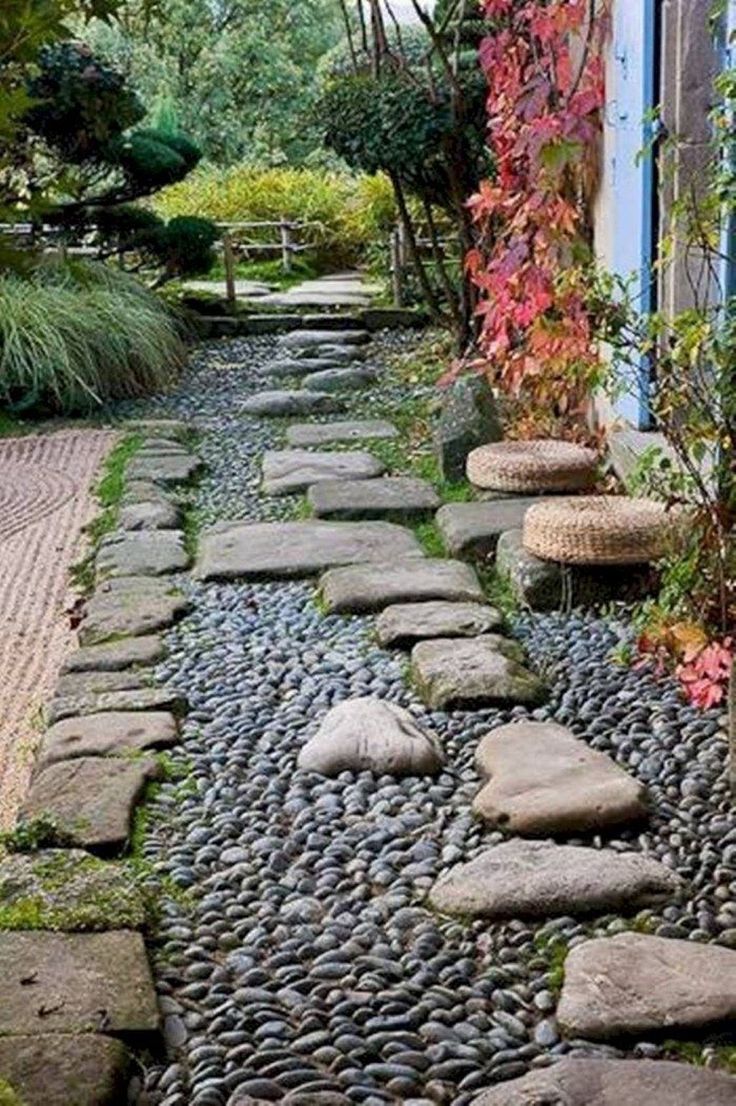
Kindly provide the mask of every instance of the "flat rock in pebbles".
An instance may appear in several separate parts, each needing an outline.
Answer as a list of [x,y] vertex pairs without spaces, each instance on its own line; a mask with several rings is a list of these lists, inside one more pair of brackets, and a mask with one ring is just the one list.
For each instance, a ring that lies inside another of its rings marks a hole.
[[53,699],[46,710],[47,720],[52,724],[62,719],[92,714],[96,712],[172,712],[178,715],[185,713],[187,706],[186,697],[179,692],[162,687],[154,687],[150,686],[117,691],[94,692],[60,696]]
[[524,650],[516,643],[493,633],[470,639],[445,638],[419,642],[412,650],[411,659],[412,679],[423,701],[434,709],[473,709],[481,705],[524,704],[538,704],[545,699],[547,692],[541,679],[524,666]]
[[84,646],[97,646],[102,643],[119,644],[109,640],[146,635],[166,629],[189,611],[191,603],[173,588],[167,580],[164,587],[149,589],[137,583],[125,589],[107,591],[99,588],[86,605],[83,619],[78,630],[79,642]]
[[474,570],[463,563],[451,560],[429,559],[418,562],[412,559],[385,560],[381,563],[349,566],[328,571],[320,578],[320,588],[327,610],[337,612],[360,612],[380,610],[387,606],[404,601],[443,599],[453,601],[483,601],[484,594]]
[[155,664],[166,656],[166,649],[160,636],[152,634],[148,636],[124,638],[98,645],[79,648],[63,662],[61,673],[102,672],[110,672],[122,670],[135,666],[147,666]]
[[549,1067],[527,1074],[521,1078],[492,1088],[473,1100],[472,1106],[620,1106],[645,1104],[649,1106],[733,1106],[736,1102],[736,1079],[726,1074],[696,1068],[685,1063],[645,1060],[613,1060],[565,1058]]
[[127,531],[117,530],[104,537],[96,558],[96,570],[99,575],[118,576],[156,576],[182,571],[188,567],[189,557],[185,549],[183,532],[175,530]]
[[127,478],[132,481],[147,481],[166,487],[186,483],[194,477],[202,466],[202,461],[197,457],[183,452],[167,453],[142,452],[131,459],[126,471]]
[[363,345],[369,342],[370,336],[366,331],[355,329],[353,330],[330,331],[320,330],[294,330],[282,336],[280,340],[280,346],[290,349],[301,349],[317,347],[328,345],[344,346]]
[[437,638],[473,637],[499,630],[503,624],[503,617],[494,607],[475,602],[454,602],[438,600],[417,603],[397,604],[387,607],[376,620],[376,634],[380,645],[409,648],[421,640]]
[[268,495],[285,495],[303,492],[313,484],[323,481],[344,480],[364,480],[382,475],[384,464],[368,452],[360,451],[333,452],[327,451],[321,452],[297,449],[266,451],[263,458],[263,492]]
[[352,363],[352,357],[343,357],[339,355],[334,357],[297,357],[281,358],[269,362],[260,369],[258,376],[275,380],[293,378],[301,378],[325,371],[343,368]]
[[300,768],[333,777],[344,771],[360,772],[368,769],[378,775],[433,775],[441,770],[444,760],[437,738],[420,728],[408,711],[394,704],[367,696],[342,702],[327,713],[317,733],[300,752],[297,763]]
[[278,417],[338,411],[344,406],[344,398],[329,393],[319,392],[304,389],[295,391],[287,390],[271,390],[257,393],[240,403],[240,411],[246,414],[268,417]]
[[566,728],[552,722],[517,722],[497,728],[486,735],[479,744],[475,759],[478,770],[489,780],[474,799],[473,810],[484,820],[515,833],[537,834],[581,832],[641,819],[646,816],[645,788],[605,754],[595,751]]
[[8,1036],[0,1039],[0,1085],[4,1082],[16,1092],[8,1101],[29,1106],[110,1106],[128,1101],[128,1089],[135,1061],[122,1042],[98,1033],[63,1034],[51,1032],[39,1032],[35,1034]]
[[44,735],[37,762],[39,768],[54,762],[84,756],[123,756],[150,749],[162,749],[177,744],[179,737],[177,721],[173,715],[165,711],[117,712],[111,711],[62,720],[49,728]]
[[437,507],[439,500],[437,494],[429,482],[415,478],[398,476],[364,480],[334,480],[322,481],[309,488],[307,498],[315,517],[341,519],[370,518],[390,518],[399,519],[426,515]]
[[[430,891],[430,902],[442,913],[486,919],[545,918],[567,915],[578,916],[619,910],[629,912],[660,905],[676,896],[681,886],[679,878],[659,862],[635,853],[622,854],[611,851],[541,842],[513,840],[484,851],[468,863],[457,866],[440,878]],[[588,1032],[577,1025],[575,1036],[586,1037]],[[578,1009],[581,1003],[570,1003],[571,1008]],[[604,969],[598,977],[607,978]]]
[[634,933],[626,933],[613,937],[590,940],[571,949],[565,963],[565,978],[558,1008],[558,1020],[565,1033],[571,1037],[600,1040],[671,1030],[682,1031],[702,1028],[730,1021],[736,1017],[736,951],[715,945]]
[[291,446],[300,447],[311,446],[343,441],[356,441],[372,439],[389,439],[397,436],[397,430],[391,423],[379,419],[347,420],[322,423],[313,423],[293,424],[286,429],[286,441]]
[[377,381],[377,373],[368,367],[344,368],[334,367],[336,368],[326,368],[309,374],[303,378],[303,387],[311,390],[327,392],[349,392],[356,388],[368,387]]

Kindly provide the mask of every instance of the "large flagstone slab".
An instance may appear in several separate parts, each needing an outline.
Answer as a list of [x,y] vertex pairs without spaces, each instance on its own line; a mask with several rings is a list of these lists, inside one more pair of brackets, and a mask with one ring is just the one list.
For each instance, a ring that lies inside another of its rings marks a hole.
[[160,636],[152,634],[144,637],[123,638],[99,645],[79,648],[66,659],[62,666],[61,673],[106,672],[120,671],[135,666],[151,666],[160,661],[166,654],[166,649]]
[[95,561],[97,574],[114,576],[145,575],[157,576],[185,570],[189,563],[189,556],[185,549],[183,532],[177,530],[131,531],[114,531],[103,539]]
[[9,1101],[9,1106],[79,1106],[119,1106],[127,1101],[128,1086],[134,1067],[133,1059],[122,1041],[96,1034],[84,1033],[71,1035],[50,1032],[32,1036],[24,1035],[0,1038],[0,1086],[6,1082],[18,1095]]
[[115,691],[139,689],[151,685],[152,679],[150,671],[134,669],[126,669],[119,671],[98,672],[94,671],[69,673],[59,677],[54,692],[56,697],[69,697]]
[[302,330],[298,329],[283,335],[279,341],[282,346],[291,349],[296,348],[319,347],[327,344],[348,346],[365,344],[371,339],[367,331],[356,329],[334,330]]
[[148,589],[139,585],[118,591],[107,591],[99,589],[86,605],[83,619],[78,630],[79,642],[84,646],[95,646],[121,637],[147,635],[167,628],[187,613],[191,605],[189,600],[180,593],[166,594],[166,589],[171,590],[170,581],[165,581],[166,588]]
[[485,850],[472,860],[453,868],[436,882],[429,895],[432,906],[444,913],[487,919],[541,918],[569,915],[578,916],[622,910],[629,912],[660,905],[676,896],[681,886],[680,879],[660,862],[642,855],[516,839]]
[[362,451],[342,452],[320,452],[296,449],[265,451],[262,465],[264,493],[270,495],[300,494],[313,484],[327,480],[364,480],[381,475],[385,468],[384,464],[370,453]]
[[411,656],[411,674],[422,700],[434,709],[473,709],[481,705],[538,704],[546,698],[546,689],[542,681],[524,666],[522,649],[517,643],[496,635],[490,634],[470,639],[448,638],[420,642],[414,646]]
[[415,478],[398,476],[375,479],[326,480],[315,484],[309,488],[307,497],[313,513],[318,518],[348,519],[367,518],[387,518],[399,519],[412,516],[423,516],[435,509],[440,501],[432,485],[427,481]]
[[199,458],[188,453],[155,453],[147,452],[133,457],[127,467],[126,476],[130,481],[150,481],[161,486],[172,486],[190,481],[203,466]]
[[715,945],[634,933],[624,933],[614,937],[594,939],[572,948],[565,962],[565,977],[557,1013],[559,1024],[568,1036],[595,1040],[658,1032],[695,1030],[728,1022],[736,1018],[736,951]]
[[372,439],[386,439],[396,437],[398,432],[392,424],[384,420],[348,420],[318,423],[293,424],[287,428],[286,439],[289,445],[297,447],[312,446],[344,441],[358,441]]
[[410,556],[420,563],[425,551],[411,531],[395,524],[383,522],[335,523],[324,521],[295,521],[268,523],[225,523],[214,526],[202,535],[195,575],[202,579],[273,579],[312,576],[331,566],[361,562],[382,561],[386,558],[405,558]]
[[475,757],[477,769],[489,780],[474,799],[473,810],[484,820],[515,833],[532,834],[585,832],[644,818],[647,814],[645,788],[606,755],[593,749],[567,729],[554,723],[522,721],[499,727],[486,735],[479,744]]
[[73,1033],[109,1033],[132,1038],[154,1033],[160,1021],[144,941],[139,933],[125,930],[104,933],[60,934],[41,932],[0,933],[0,977],[3,981],[3,1000],[0,1004],[0,1037],[10,1034]]
[[270,390],[254,394],[240,404],[240,409],[243,413],[266,417],[277,417],[336,412],[344,406],[344,398],[330,394],[303,389],[301,390]]
[[487,1090],[473,1100],[472,1106],[733,1106],[736,1102],[736,1079],[722,1072],[709,1071],[681,1062],[642,1060],[579,1059],[566,1057],[554,1064]]
[[37,761],[39,768],[51,763],[83,756],[123,756],[146,750],[167,748],[177,743],[179,739],[177,720],[171,713],[163,711],[109,711],[68,718],[54,724],[44,734]]
[[499,630],[503,624],[503,618],[499,611],[488,605],[475,602],[450,602],[440,600],[417,603],[398,604],[387,607],[379,616],[376,622],[376,634],[380,645],[410,648],[419,641],[436,638],[473,637]]
[[320,579],[320,588],[327,610],[337,612],[361,612],[379,610],[392,604],[404,601],[442,599],[457,601],[483,601],[484,594],[475,572],[462,562],[429,558],[418,563],[413,559],[386,560],[377,564],[356,565],[328,570]]
[[521,527],[527,510],[532,504],[540,502],[538,497],[524,497],[488,502],[459,502],[446,504],[439,509],[436,516],[436,522],[448,554],[471,560],[486,560],[494,554],[501,534],[509,530]]
[[173,712],[178,715],[186,712],[187,702],[186,697],[177,691],[158,687],[143,687],[124,690],[55,697],[46,710],[47,717],[50,724],[66,718],[87,715],[99,712],[131,712],[154,711]]
[[118,529],[131,531],[148,530],[166,530],[177,529],[181,524],[181,512],[178,506],[170,502],[166,503],[154,500],[123,505],[120,509],[118,519]]

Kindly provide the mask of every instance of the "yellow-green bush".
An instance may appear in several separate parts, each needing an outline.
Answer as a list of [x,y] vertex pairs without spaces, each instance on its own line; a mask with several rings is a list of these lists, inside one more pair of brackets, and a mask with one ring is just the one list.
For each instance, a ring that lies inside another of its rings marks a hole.
[[[302,233],[301,240],[314,247],[314,261],[321,266],[355,263],[366,257],[369,250],[385,241],[396,216],[391,185],[386,177],[342,174],[325,170],[298,168],[259,168],[236,166],[226,170],[204,167],[191,174],[183,181],[161,192],[155,199],[156,211],[167,217],[185,214],[202,216],[221,222],[253,221],[300,220],[314,224]],[[253,232],[247,232],[247,237],[254,238]]]

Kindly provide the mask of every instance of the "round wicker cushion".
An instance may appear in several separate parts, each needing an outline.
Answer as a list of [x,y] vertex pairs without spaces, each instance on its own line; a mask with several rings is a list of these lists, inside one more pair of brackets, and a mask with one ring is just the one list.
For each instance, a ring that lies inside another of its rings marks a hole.
[[651,500],[612,496],[587,496],[547,500],[531,506],[526,512],[523,530],[523,544],[526,551],[540,558],[568,564],[609,565],[641,564],[658,560],[666,550],[668,534],[672,532],[673,521],[662,504]]
[[506,441],[485,445],[472,450],[466,461],[466,472],[471,483],[479,488],[513,492],[563,492],[590,489],[595,482],[597,457],[593,450],[566,441],[551,439],[538,439],[526,441]]

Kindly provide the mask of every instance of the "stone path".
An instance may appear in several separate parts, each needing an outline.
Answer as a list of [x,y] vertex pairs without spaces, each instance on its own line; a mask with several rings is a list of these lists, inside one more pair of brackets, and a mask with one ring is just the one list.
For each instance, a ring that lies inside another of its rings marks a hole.
[[287,290],[263,295],[259,291],[257,299],[259,304],[268,304],[284,307],[304,308],[315,307],[327,309],[336,309],[342,307],[368,307],[374,295],[382,290],[382,285],[369,282],[361,272],[347,272],[304,281]]

